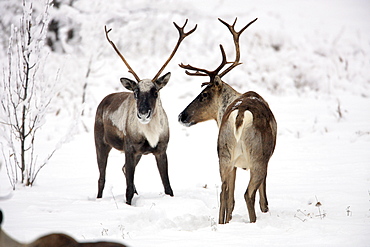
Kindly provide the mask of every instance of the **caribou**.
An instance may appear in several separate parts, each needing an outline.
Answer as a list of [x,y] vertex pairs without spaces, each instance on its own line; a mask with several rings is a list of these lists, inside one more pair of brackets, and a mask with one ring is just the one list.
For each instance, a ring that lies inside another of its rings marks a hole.
[[135,77],[136,81],[126,78],[121,78],[120,81],[123,86],[131,92],[124,92],[114,93],[107,96],[102,100],[97,109],[95,121],[94,132],[97,160],[99,170],[100,174],[98,182],[98,191],[97,198],[101,198],[102,196],[105,183],[106,169],[109,152],[114,148],[125,153],[125,163],[122,169],[126,179],[126,203],[131,205],[134,193],[137,193],[134,183],[134,176],[135,168],[142,156],[151,153],[155,156],[157,165],[166,195],[174,196],[170,183],[168,175],[168,163],[166,151],[169,139],[169,126],[167,117],[161,102],[159,92],[168,82],[171,76],[170,72],[160,77],[161,74],[175,54],[181,43],[185,38],[196,30],[197,25],[188,32],[183,31],[188,21],[187,19],[181,28],[174,21],[174,24],[179,33],[178,41],[169,57],[153,79],[145,79],[141,80],[128,63],[109,36],[110,29],[105,28],[105,32],[106,38],[121,59],[125,64],[131,74]]
[[16,240],[10,236],[3,230],[1,226],[3,219],[3,214],[0,209],[0,247],[58,247],[94,247],[92,246],[99,247],[125,247],[125,245],[117,243],[111,242],[88,242],[82,243],[78,242],[73,238],[65,234],[57,233],[49,234],[39,238],[34,241],[30,243],[22,243]]
[[[256,92],[250,91],[242,94],[233,89],[230,85],[220,79],[225,75],[240,64],[240,55],[239,38],[242,32],[258,19],[252,21],[237,32],[235,26],[237,19],[231,25],[219,19],[229,30],[232,34],[236,52],[235,62],[227,62],[224,49],[221,44],[222,63],[213,71],[199,68],[189,65],[180,64],[179,66],[186,70],[186,74],[192,76],[208,76],[210,80],[202,84],[203,90],[179,115],[179,122],[188,127],[204,121],[215,119],[219,128],[217,148],[220,173],[222,184],[220,198],[219,223],[224,224],[231,220],[235,202],[234,197],[236,171],[237,167],[250,171],[250,180],[246,191],[244,195],[251,223],[256,222],[255,203],[256,190],[259,190],[261,212],[268,212],[268,202],[266,192],[266,180],[268,163],[274,151],[276,140],[277,125],[273,114],[267,102]],[[231,65],[223,70],[227,64]]]

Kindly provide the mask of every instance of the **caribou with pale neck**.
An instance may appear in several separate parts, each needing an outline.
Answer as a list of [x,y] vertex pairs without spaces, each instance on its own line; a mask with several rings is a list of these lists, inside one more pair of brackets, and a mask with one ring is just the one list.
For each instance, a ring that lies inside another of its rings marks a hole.
[[128,63],[108,35],[110,31],[105,26],[105,34],[108,41],[127,67],[130,73],[135,77],[136,81],[126,78],[121,78],[120,80],[123,86],[131,92],[122,92],[110,94],[103,99],[97,108],[94,131],[97,160],[100,176],[98,182],[98,191],[97,198],[101,198],[102,196],[105,183],[106,169],[109,152],[114,148],[125,153],[125,164],[122,169],[126,178],[126,203],[131,205],[134,193],[137,193],[134,183],[134,178],[135,168],[142,156],[151,153],[155,156],[157,165],[164,188],[165,194],[172,196],[174,195],[170,183],[168,173],[168,163],[166,151],[169,140],[169,126],[167,116],[160,100],[160,90],[168,83],[171,74],[169,72],[160,77],[164,69],[173,57],[180,45],[183,39],[195,31],[197,26],[188,32],[183,32],[188,20],[185,23],[181,28],[175,22],[174,24],[179,33],[179,38],[175,47],[170,56],[158,72],[153,79],[145,79],[141,80]]

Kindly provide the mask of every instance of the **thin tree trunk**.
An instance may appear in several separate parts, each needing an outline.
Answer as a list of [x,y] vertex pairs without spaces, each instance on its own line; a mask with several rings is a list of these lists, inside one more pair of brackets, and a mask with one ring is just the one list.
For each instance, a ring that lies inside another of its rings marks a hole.
[[[25,183],[26,167],[25,161],[26,159],[26,154],[25,145],[27,136],[26,131],[27,109],[26,105],[24,104],[22,108],[22,116],[21,125],[22,123],[20,139],[21,139],[21,165],[22,179],[22,183]],[[29,87],[29,76],[31,68],[29,62],[30,56],[30,52],[24,50],[24,47],[22,47],[22,52],[24,57],[25,67],[24,65],[25,82],[23,86],[24,94],[22,100],[24,102],[27,100]],[[27,47],[29,47],[31,43],[31,36],[30,32],[31,28],[31,22],[27,20],[27,28],[26,32],[28,36],[27,43]],[[27,180],[26,184],[27,186],[29,185]],[[24,52],[28,52],[25,56]]]

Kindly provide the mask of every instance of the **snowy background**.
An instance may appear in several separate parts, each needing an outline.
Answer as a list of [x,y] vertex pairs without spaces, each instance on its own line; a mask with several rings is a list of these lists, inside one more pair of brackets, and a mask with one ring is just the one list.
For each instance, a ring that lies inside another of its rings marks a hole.
[[[47,153],[62,137],[65,142],[39,174],[33,188],[16,185],[16,190],[12,191],[3,161],[0,159],[0,207],[5,214],[4,231],[20,241],[29,242],[42,235],[52,232],[63,232],[81,241],[111,240],[134,246],[370,246],[370,2],[366,0],[288,1],[224,1],[163,1],[145,0],[133,1],[67,0],[50,10],[50,19],[58,23],[58,34],[48,31],[52,46],[44,45],[47,56],[43,74],[50,80],[57,80],[58,93],[51,105],[52,113],[41,131],[45,142],[41,144],[41,151]],[[212,69],[218,66],[221,57],[218,45],[223,44],[229,59],[234,57],[232,38],[226,27],[218,21],[218,17],[230,23],[238,16],[237,30],[258,16],[257,21],[240,36],[242,64],[222,78],[240,92],[255,90],[269,102],[278,124],[277,148],[269,164],[267,187],[270,212],[263,215],[257,208],[257,223],[250,224],[243,195],[249,180],[249,173],[238,169],[235,196],[236,203],[232,221],[225,225],[218,225],[220,182],[216,149],[217,127],[215,122],[206,122],[187,129],[177,122],[177,116],[200,91],[201,78],[187,76],[177,64],[182,63]],[[96,200],[98,174],[93,137],[94,116],[97,105],[107,94],[124,90],[118,78],[131,76],[104,36],[104,24],[113,29],[109,35],[141,78],[152,78],[167,58],[179,36],[172,22],[182,25],[188,17],[187,30],[198,24],[196,32],[184,40],[177,53],[164,72],[171,71],[171,80],[161,92],[161,98],[169,119],[171,136],[168,150],[170,179],[175,197],[165,196],[153,155],[144,156],[136,169],[135,182],[139,195],[134,197],[132,207],[125,204],[125,180],[121,170],[125,155],[112,150],[108,163],[105,192],[102,199]],[[7,62],[6,54],[11,25],[19,23],[20,1],[4,1],[0,2],[1,35],[0,64],[3,69]],[[43,11],[43,1],[35,1],[35,11]]]

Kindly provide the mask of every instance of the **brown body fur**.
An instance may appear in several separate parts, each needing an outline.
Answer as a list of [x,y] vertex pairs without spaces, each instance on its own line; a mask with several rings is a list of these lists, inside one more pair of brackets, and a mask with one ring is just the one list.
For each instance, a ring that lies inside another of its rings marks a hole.
[[[260,196],[260,208],[263,213],[269,211],[266,190],[266,184],[267,168],[269,160],[273,153],[276,142],[276,134],[277,128],[275,119],[266,101],[255,92],[247,92],[236,99],[229,105],[223,117],[219,132],[218,143],[218,153],[220,165],[220,171],[222,182],[221,205],[219,219],[220,223],[226,223],[231,220],[231,216],[234,206],[234,195],[236,167],[241,167],[244,169],[250,169],[250,180],[247,190],[244,195],[249,214],[250,222],[256,222],[255,206],[255,195],[258,188]],[[244,116],[245,111],[251,111],[253,118],[253,122],[249,125],[243,126]],[[236,119],[233,121],[230,114],[235,111],[237,111]],[[239,132],[241,136],[239,141],[234,134],[235,132]],[[230,124],[235,122],[235,125]]]
[[[222,190],[220,198],[220,205],[219,224],[228,223],[231,219],[232,212],[234,207],[234,196],[236,169],[237,166],[250,170],[251,175],[248,188],[245,194],[245,198],[251,222],[256,222],[256,217],[254,208],[255,200],[255,195],[258,188],[260,195],[260,207],[263,213],[268,211],[268,205],[266,193],[266,179],[268,162],[274,151],[276,140],[276,134],[277,128],[275,119],[267,103],[261,96],[254,92],[248,92],[244,94],[240,94],[229,85],[216,76],[214,83],[206,87],[188,106],[179,116],[179,121],[187,126],[193,125],[199,122],[215,119],[219,127],[218,144],[218,151],[220,172],[222,183]],[[244,111],[250,111],[253,116],[253,123],[250,125],[243,126],[244,116]],[[231,119],[231,113],[237,111],[235,119]],[[235,136],[236,132],[240,133],[240,141]]]
[[80,243],[71,237],[67,235],[63,234],[50,234],[39,238],[31,243],[27,244],[25,243],[21,243],[17,241],[4,232],[1,225],[3,219],[3,215],[0,209],[0,247],[91,247],[95,246],[98,247],[125,247],[125,245],[117,243],[111,242],[94,242]]
[[101,247],[125,247],[125,245],[117,243],[111,242],[92,242],[80,243],[71,237],[67,235],[63,234],[50,234],[39,238],[31,243],[27,244],[21,243],[8,236],[6,233],[1,230],[0,235],[0,247],[94,247],[92,246]]
[[[173,196],[173,192],[169,182],[168,171],[168,163],[166,151],[169,139],[169,127],[167,117],[160,100],[159,94],[150,105],[152,114],[149,123],[144,124],[139,121],[138,116],[138,104],[134,97],[134,93],[124,92],[109,95],[102,100],[97,109],[94,129],[97,158],[100,175],[98,183],[98,193],[97,197],[101,199],[105,183],[105,175],[108,156],[112,148],[125,152],[125,164],[122,169],[126,177],[126,203],[131,204],[134,193],[137,193],[134,183],[134,174],[136,166],[143,155],[151,153],[155,156],[158,168],[166,194]],[[165,75],[168,82],[169,75]],[[151,99],[150,94],[147,98]]]

